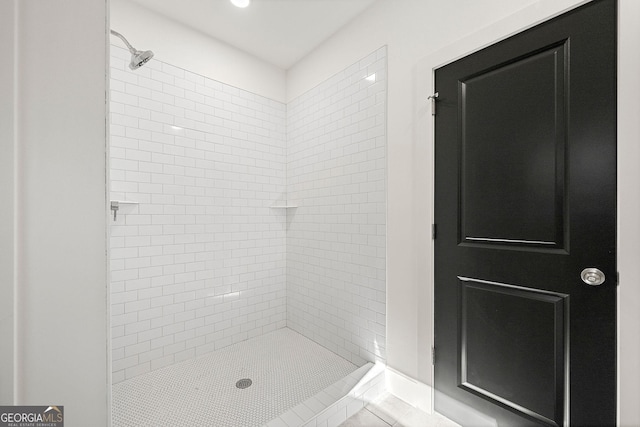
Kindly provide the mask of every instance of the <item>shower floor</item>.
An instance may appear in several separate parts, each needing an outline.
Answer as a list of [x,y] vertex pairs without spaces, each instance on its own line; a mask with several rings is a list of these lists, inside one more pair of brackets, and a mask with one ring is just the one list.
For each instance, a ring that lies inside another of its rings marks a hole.
[[[218,426],[240,427],[261,426],[357,369],[355,365],[288,328],[283,328],[222,349],[213,353],[139,376],[113,386],[112,427],[169,426],[173,427]],[[252,385],[244,389],[236,388],[236,382],[241,379],[251,379]]]

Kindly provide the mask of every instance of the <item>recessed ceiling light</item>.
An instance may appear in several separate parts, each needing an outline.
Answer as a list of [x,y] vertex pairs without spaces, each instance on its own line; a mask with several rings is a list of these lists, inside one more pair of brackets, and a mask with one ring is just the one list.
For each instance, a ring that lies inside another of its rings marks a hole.
[[250,0],[230,0],[233,5],[240,8],[245,8],[250,5]]

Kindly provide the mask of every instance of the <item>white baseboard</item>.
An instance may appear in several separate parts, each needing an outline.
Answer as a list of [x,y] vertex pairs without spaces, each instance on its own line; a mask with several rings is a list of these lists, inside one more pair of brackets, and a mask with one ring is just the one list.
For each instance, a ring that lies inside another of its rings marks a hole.
[[433,413],[432,400],[433,391],[432,387],[419,381],[409,377],[387,366],[386,371],[386,385],[387,391],[415,407],[430,414]]

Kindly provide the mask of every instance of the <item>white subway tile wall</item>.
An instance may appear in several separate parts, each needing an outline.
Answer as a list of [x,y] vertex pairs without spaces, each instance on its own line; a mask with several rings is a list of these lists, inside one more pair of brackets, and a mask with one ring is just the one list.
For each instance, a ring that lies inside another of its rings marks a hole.
[[287,191],[288,203],[299,207],[289,210],[286,246],[287,256],[287,322],[288,326],[359,366],[368,361],[385,360],[386,242],[386,47],[383,47],[288,104],[287,109]]
[[[155,59],[134,72],[128,70],[129,51],[111,46],[111,135],[110,158],[111,200],[133,201],[139,204],[121,204],[111,228],[111,292],[113,384],[287,326],[299,332],[355,364],[385,359],[386,48],[382,48],[287,105],[195,74]],[[298,208],[274,209],[272,207],[297,204]]]
[[260,335],[286,326],[285,240],[286,218],[282,211],[270,209],[273,204],[283,204],[286,187],[286,105],[192,73],[154,59],[133,73],[128,68],[130,53],[117,46],[111,46],[111,135],[110,158],[111,199],[139,202],[121,205],[111,229],[111,316],[114,383]]

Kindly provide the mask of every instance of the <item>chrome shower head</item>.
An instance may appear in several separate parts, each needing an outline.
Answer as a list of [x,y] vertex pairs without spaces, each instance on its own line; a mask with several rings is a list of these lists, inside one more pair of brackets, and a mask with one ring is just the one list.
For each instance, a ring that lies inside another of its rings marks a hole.
[[132,54],[131,63],[130,61],[129,67],[132,71],[140,67],[153,58],[154,55],[152,51],[148,50],[149,51],[137,51]]
[[121,34],[113,30],[110,30],[111,34],[115,35],[123,41],[132,55],[131,60],[129,67],[132,71],[140,67],[153,58],[154,55],[152,51],[139,51],[134,48]]

